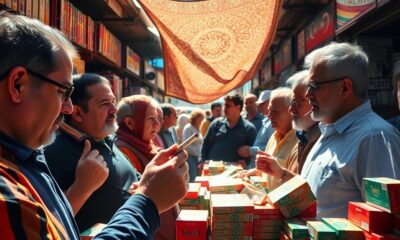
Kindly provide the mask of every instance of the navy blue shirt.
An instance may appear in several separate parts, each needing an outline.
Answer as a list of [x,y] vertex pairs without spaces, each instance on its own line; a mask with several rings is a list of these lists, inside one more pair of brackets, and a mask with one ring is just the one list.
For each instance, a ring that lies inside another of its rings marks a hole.
[[210,160],[222,160],[228,162],[236,162],[240,160],[244,160],[249,161],[249,158],[245,159],[245,158],[239,156],[237,153],[238,148],[245,145],[252,146],[257,134],[256,130],[253,124],[246,120],[241,117],[236,125],[231,129],[226,118],[221,117],[213,121],[210,125],[204,140],[201,153],[201,161]]

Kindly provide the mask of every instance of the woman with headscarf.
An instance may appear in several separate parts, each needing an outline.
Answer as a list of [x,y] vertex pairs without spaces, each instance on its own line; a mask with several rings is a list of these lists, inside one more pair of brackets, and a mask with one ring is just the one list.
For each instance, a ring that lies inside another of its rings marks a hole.
[[[116,144],[119,148],[129,159],[138,171],[143,173],[145,167],[157,153],[161,149],[154,145],[153,140],[156,135],[161,123],[157,111],[158,103],[149,97],[142,95],[133,95],[122,99],[118,105],[117,119],[119,126],[117,133],[117,137]],[[160,240],[164,240],[175,239],[175,221],[177,217],[177,213],[176,208],[173,208],[160,215],[161,224],[159,230],[156,232],[155,239]]]

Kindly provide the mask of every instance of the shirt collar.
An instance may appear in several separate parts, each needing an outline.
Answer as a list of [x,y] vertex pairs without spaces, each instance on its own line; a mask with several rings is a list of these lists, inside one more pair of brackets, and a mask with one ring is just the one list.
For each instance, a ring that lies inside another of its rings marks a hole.
[[80,143],[85,140],[88,139],[92,141],[90,142],[95,142],[99,143],[104,142],[111,147],[115,139],[116,135],[115,133],[112,134],[108,136],[104,139],[99,141],[96,141],[88,135],[82,132],[70,125],[64,122],[60,124],[60,130],[64,132],[68,135],[72,137],[76,142]]
[[340,134],[341,134],[348,128],[357,120],[361,118],[367,114],[367,113],[372,111],[372,108],[369,100],[368,100],[345,115],[332,124],[319,123],[320,130],[323,135],[329,134],[329,135],[334,131]]
[[[244,126],[243,117],[244,116],[240,116],[240,117],[237,123],[234,127],[234,128],[238,126]],[[229,126],[229,123],[226,117],[224,117],[222,121],[222,123],[227,124],[225,125]]]
[[13,155],[15,156],[16,160],[21,161],[25,161],[29,159],[32,155],[36,155],[40,152],[37,150],[32,149],[18,142],[4,133],[0,132],[0,145],[1,145],[8,151]]
[[288,132],[287,132],[283,138],[280,138],[280,133],[279,135],[277,131],[274,132],[274,137],[276,141],[277,142],[288,141],[286,140],[290,138],[295,134],[296,130],[292,129]]

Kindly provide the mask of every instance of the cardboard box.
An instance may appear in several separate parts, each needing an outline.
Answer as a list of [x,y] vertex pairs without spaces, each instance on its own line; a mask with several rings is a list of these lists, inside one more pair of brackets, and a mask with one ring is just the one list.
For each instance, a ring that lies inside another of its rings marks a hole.
[[382,233],[387,233],[392,231],[393,227],[393,216],[388,213],[364,203],[360,202],[349,202],[348,209],[348,218],[352,223],[361,228],[369,232]]
[[324,223],[330,227],[336,232],[338,240],[363,240],[364,236],[363,234],[363,230],[352,224],[351,222],[344,218],[322,218],[322,222]]
[[106,224],[99,223],[94,225],[93,226],[86,230],[80,235],[80,239],[83,240],[89,240],[93,239],[94,236],[101,232],[103,228],[107,226]]
[[289,237],[292,239],[298,239],[307,238],[309,233],[308,234],[308,230],[306,222],[300,219],[296,219],[289,219],[284,221],[283,226],[284,231],[288,237]]
[[316,199],[310,188],[310,187],[305,179],[298,175],[297,175],[292,178],[271,192],[267,194],[268,200],[270,203],[276,207],[279,207],[283,215],[288,218],[293,217],[312,205]]
[[366,231],[364,231],[364,234],[365,240],[400,240],[400,236],[399,235],[391,234],[383,234],[383,235],[375,233],[370,233]]
[[243,194],[211,194],[211,212],[213,216],[213,214],[228,213],[253,213],[254,211],[254,207],[247,195]]
[[374,206],[390,213],[400,213],[400,180],[398,180],[387,178],[364,178],[363,180],[366,202]]
[[207,227],[208,211],[204,210],[182,210],[179,215],[176,221],[176,240],[203,240],[207,238]]
[[309,234],[313,239],[318,240],[336,240],[336,235],[335,231],[320,221],[307,221],[307,225],[309,233]]

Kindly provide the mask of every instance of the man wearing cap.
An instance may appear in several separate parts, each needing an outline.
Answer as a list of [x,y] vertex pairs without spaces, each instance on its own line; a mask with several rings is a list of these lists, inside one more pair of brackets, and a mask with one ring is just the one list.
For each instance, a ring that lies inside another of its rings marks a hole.
[[244,101],[246,113],[244,116],[244,118],[252,123],[255,127],[257,131],[257,133],[260,129],[261,128],[263,119],[265,118],[263,114],[258,111],[257,106],[257,99],[256,95],[250,93],[245,96]]
[[[243,146],[238,149],[238,154],[243,157],[251,157],[250,162],[248,166],[248,170],[255,167],[255,157],[258,150],[264,151],[268,141],[274,132],[274,130],[268,117],[266,117],[262,120],[262,124],[258,132],[253,146]],[[268,107],[271,94],[271,90],[265,90],[261,92],[261,93],[256,103],[257,105],[258,111],[267,116],[269,112]]]

